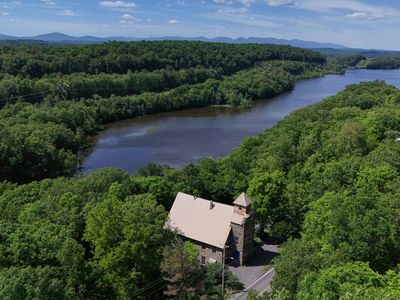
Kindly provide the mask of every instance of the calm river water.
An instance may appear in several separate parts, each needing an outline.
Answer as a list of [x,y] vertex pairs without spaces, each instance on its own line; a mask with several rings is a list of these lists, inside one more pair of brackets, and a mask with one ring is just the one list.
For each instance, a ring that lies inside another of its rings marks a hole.
[[271,127],[292,111],[319,101],[342,90],[346,85],[362,81],[383,80],[400,88],[400,70],[349,70],[343,75],[329,75],[322,78],[312,79],[298,82],[292,92],[266,100],[255,101],[252,108],[246,111],[240,111],[226,107],[210,107],[159,114],[113,123],[105,130],[99,133],[95,139],[94,145],[86,155],[82,168],[83,172],[89,172],[102,167],[117,167],[129,172],[133,172],[145,164],[150,163],[166,164],[175,167],[181,167],[190,162],[195,162],[202,157],[211,157],[215,158],[227,155],[233,148],[237,147],[246,136],[256,135]]

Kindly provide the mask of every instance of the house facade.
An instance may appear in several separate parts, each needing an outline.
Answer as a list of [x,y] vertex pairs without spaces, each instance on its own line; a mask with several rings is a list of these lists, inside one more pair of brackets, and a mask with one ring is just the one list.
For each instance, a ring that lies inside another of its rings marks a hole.
[[244,192],[234,201],[232,206],[200,198],[183,193],[178,193],[169,214],[166,226],[172,230],[177,231],[179,235],[195,244],[199,246],[199,259],[202,264],[220,262],[228,258],[234,259],[239,265],[244,265],[253,252],[254,248],[253,244],[255,227],[254,214],[251,208],[251,200]]

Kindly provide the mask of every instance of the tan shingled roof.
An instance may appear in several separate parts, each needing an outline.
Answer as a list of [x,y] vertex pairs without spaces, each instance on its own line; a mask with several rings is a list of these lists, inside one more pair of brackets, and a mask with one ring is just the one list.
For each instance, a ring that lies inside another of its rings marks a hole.
[[231,229],[230,223],[234,214],[234,210],[233,206],[223,204],[214,202],[214,207],[210,210],[210,201],[205,199],[199,198],[180,192],[177,195],[169,214],[169,218],[167,224],[170,228],[178,230],[180,234],[188,238],[198,241],[220,248],[222,248],[226,242]]
[[247,195],[247,194],[243,192],[243,193],[239,194],[241,195],[232,203],[246,207],[251,204],[251,200],[250,199]]

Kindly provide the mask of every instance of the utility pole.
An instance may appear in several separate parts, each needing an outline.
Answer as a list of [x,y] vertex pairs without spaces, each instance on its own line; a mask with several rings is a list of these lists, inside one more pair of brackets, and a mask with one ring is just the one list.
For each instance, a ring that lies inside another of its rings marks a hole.
[[225,249],[230,247],[228,245],[227,247],[224,243],[223,247],[222,264],[222,295],[224,295],[224,289],[225,273]]

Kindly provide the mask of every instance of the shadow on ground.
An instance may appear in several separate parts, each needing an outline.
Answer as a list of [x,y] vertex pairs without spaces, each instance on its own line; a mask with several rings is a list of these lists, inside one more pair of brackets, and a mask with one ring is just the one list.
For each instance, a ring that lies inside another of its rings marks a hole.
[[251,258],[247,261],[246,266],[249,267],[263,266],[267,265],[271,263],[272,259],[278,255],[278,253],[265,249],[262,247],[258,247],[254,252],[254,253]]
[[272,261],[272,259],[278,255],[277,251],[278,245],[272,244],[264,244],[264,245],[257,247],[252,256],[247,262],[245,266],[234,265],[233,262],[229,264],[229,268],[239,279],[246,287],[252,283],[266,272],[265,266],[269,265]]

